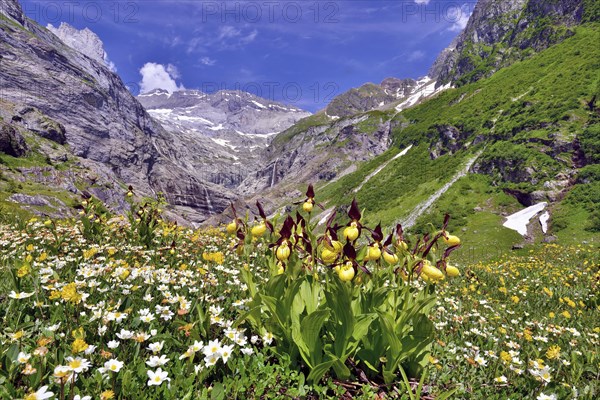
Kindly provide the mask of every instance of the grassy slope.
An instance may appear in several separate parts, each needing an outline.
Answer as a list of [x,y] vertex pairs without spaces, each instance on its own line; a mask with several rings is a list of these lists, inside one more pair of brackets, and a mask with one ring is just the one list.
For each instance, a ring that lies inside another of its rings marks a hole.
[[[408,214],[413,207],[433,193],[453,176],[460,165],[482,145],[464,149],[451,156],[443,156],[432,161],[428,155],[428,146],[439,139],[436,127],[442,125],[452,125],[469,135],[468,142],[476,136],[482,136],[489,145],[481,157],[485,160],[502,160],[516,164],[516,168],[535,167],[539,183],[492,181],[492,177],[472,176],[463,178],[444,195],[429,212],[417,222],[416,229],[421,231],[428,222],[439,221],[446,211],[455,216],[451,228],[465,230],[462,234],[468,241],[476,241],[482,245],[474,251],[495,246],[504,249],[521,240],[517,233],[501,227],[502,218],[498,213],[517,211],[520,207],[514,199],[504,194],[503,188],[517,188],[527,192],[542,188],[544,181],[553,179],[557,173],[571,167],[570,153],[553,157],[544,153],[546,143],[556,136],[567,142],[581,134],[592,121],[586,104],[598,90],[600,50],[596,46],[600,37],[599,26],[584,25],[578,28],[575,36],[529,59],[502,70],[490,78],[455,89],[444,92],[435,98],[397,115],[396,121],[410,121],[410,124],[399,124],[394,133],[395,146],[386,153],[359,166],[357,171],[317,191],[319,198],[327,201],[327,206],[347,204],[354,195],[353,189],[360,185],[366,176],[409,144],[417,145],[404,156],[392,162],[355,195],[369,222],[380,221],[386,226]],[[558,205],[559,215],[567,214],[565,228],[555,232],[561,240],[569,237],[573,241],[591,239],[593,233],[581,229],[581,221],[589,218],[591,211],[580,207],[579,201],[584,197],[588,204],[598,186],[590,183],[586,196],[572,196],[572,202]],[[481,207],[483,211],[473,212],[474,207]]]

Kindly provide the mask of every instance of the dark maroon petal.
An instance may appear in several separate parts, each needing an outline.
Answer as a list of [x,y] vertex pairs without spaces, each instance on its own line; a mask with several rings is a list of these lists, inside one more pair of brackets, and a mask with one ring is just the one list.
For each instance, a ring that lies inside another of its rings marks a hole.
[[374,241],[379,242],[383,239],[383,235],[381,227],[381,223],[380,222],[372,232],[372,237]]
[[386,239],[383,245],[384,247],[389,246],[392,242],[393,238],[393,234],[390,234]]
[[259,215],[264,219],[268,219],[267,218],[262,206],[258,200],[256,203],[256,205],[259,211]]
[[310,199],[314,198],[315,194],[314,192],[313,185],[311,184],[309,184],[306,194],[307,198],[311,198]]
[[447,248],[444,253],[443,258],[444,261],[450,254],[452,252],[461,246],[461,244],[458,244]]
[[343,248],[343,252],[346,257],[352,260],[354,260],[356,257],[356,251],[354,247],[350,242],[346,242],[346,243]]
[[368,275],[371,275],[371,273],[366,267],[366,263],[363,265],[358,264],[354,259],[353,261],[353,265],[356,272],[357,268],[361,269],[362,271]]
[[351,206],[348,212],[348,215],[352,220],[356,221],[360,220],[361,216],[360,210],[358,206],[355,197],[352,202]]

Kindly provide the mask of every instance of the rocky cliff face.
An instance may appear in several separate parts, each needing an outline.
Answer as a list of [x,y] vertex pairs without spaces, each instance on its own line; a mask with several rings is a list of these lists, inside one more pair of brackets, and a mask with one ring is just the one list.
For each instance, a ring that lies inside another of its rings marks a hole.
[[442,52],[428,74],[441,85],[449,82],[459,84],[471,82],[489,76],[499,69],[529,56],[563,40],[573,34],[571,27],[582,22],[587,5],[593,3],[582,0],[558,0],[554,1],[536,0],[480,0],[475,7],[467,25],[464,30],[448,48]]
[[[116,183],[131,184],[141,193],[151,194],[161,191],[165,193],[168,202],[190,221],[201,221],[210,213],[224,209],[233,195],[222,187],[208,183],[192,163],[188,162],[189,150],[186,142],[166,131],[145,111],[143,107],[129,92],[119,77],[108,69],[106,64],[67,45],[51,32],[26,18],[17,0],[2,0],[0,25],[0,89],[3,110],[13,114],[9,124],[21,124],[28,130],[34,122],[43,128],[38,131],[53,135],[59,143],[65,139],[74,155],[107,181],[112,181],[115,193],[122,190]],[[57,126],[43,126],[43,118],[51,119]],[[7,133],[11,129],[3,128]]]
[[97,35],[87,28],[79,30],[66,23],[61,23],[58,29],[51,24],[48,24],[47,29],[59,38],[64,43],[92,59],[101,63],[105,63],[107,59],[107,55],[104,49],[103,43]]
[[249,174],[261,168],[263,152],[274,136],[310,114],[300,109],[258,97],[246,92],[236,91],[221,91],[211,94],[204,93],[196,90],[184,90],[171,93],[159,89],[138,96],[139,100],[154,118],[186,144],[189,153],[187,160],[195,165],[195,169],[205,171],[204,180],[232,189],[236,188]]

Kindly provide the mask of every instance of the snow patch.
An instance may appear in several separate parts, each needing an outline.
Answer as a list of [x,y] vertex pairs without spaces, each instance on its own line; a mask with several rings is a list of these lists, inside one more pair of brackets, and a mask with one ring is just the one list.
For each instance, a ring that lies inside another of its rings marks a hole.
[[268,107],[266,107],[260,103],[257,102],[253,100],[251,100],[252,103],[258,107],[262,109],[266,109]]
[[170,109],[152,109],[147,111],[152,114],[165,115],[171,114],[174,111]]
[[506,223],[504,222],[503,226],[516,231],[523,236],[525,236],[527,232],[527,226],[530,220],[547,206],[547,202],[541,202],[526,208],[507,217]]
[[204,118],[200,117],[195,117],[182,115],[178,115],[174,118],[181,121],[196,122],[201,122],[205,124],[212,125],[214,125],[214,123]]
[[431,78],[427,76],[417,81],[417,85],[408,98],[404,101],[396,106],[395,109],[399,112],[405,109],[414,105],[423,98],[430,97],[452,87],[450,83],[441,86],[435,89],[436,81]]
[[220,124],[216,126],[208,127],[208,129],[215,131],[222,130],[226,129],[221,123]]
[[224,147],[227,147],[233,150],[237,150],[237,146],[231,145],[228,140],[221,139],[217,138],[210,138],[212,141]]
[[334,211],[334,207],[331,207],[322,212],[323,217],[318,221],[318,225],[323,225],[327,220],[330,216],[333,211]]
[[548,220],[550,219],[550,215],[548,211],[546,211],[541,215],[540,215],[539,219],[541,226],[542,231],[544,234],[547,233],[548,227]]
[[253,137],[264,138],[276,135],[280,132],[270,132],[262,134],[256,134],[246,133],[236,130],[235,132],[242,136]]

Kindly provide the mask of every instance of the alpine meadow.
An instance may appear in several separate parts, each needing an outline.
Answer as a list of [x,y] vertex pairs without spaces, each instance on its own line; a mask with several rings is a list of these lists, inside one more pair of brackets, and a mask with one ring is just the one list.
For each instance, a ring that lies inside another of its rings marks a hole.
[[417,400],[474,399],[598,399],[600,392],[600,4],[597,0],[359,1],[234,1],[72,2],[29,0],[0,0],[0,399],[109,400],[208,399],[394,399]]

